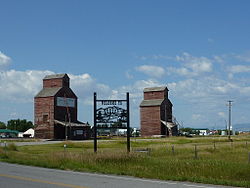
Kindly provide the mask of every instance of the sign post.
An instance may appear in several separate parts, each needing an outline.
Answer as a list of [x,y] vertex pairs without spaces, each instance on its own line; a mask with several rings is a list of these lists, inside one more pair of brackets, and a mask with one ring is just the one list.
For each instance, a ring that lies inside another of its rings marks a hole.
[[130,126],[129,111],[129,95],[128,91],[126,96],[127,100],[127,152],[130,152]]
[[97,132],[96,117],[96,93],[94,93],[94,151],[96,154],[97,150]]
[[116,129],[120,128],[124,129],[126,123],[127,135],[127,152],[130,152],[130,128],[129,107],[129,93],[127,93],[126,98],[126,100],[99,100],[97,99],[97,95],[98,94],[94,93],[94,131],[93,129],[94,137],[94,152],[97,152],[97,128],[102,129]]

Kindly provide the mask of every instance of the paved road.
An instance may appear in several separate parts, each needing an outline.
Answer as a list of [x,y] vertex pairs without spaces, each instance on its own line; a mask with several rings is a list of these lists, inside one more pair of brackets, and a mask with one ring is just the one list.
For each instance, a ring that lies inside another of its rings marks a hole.
[[18,187],[23,188],[83,188],[193,188],[221,188],[224,186],[218,186],[199,184],[189,183],[183,182],[163,181],[144,179],[123,176],[105,175],[100,174],[86,173],[67,171],[34,167],[12,164],[4,163],[0,162],[0,188],[14,188]]

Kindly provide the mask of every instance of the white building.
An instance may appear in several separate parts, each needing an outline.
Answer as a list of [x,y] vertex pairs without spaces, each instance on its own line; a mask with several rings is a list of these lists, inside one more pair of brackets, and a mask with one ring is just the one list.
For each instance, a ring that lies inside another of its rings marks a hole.
[[34,129],[31,128],[29,129],[23,133],[23,137],[29,138],[33,138],[34,136]]
[[204,136],[208,135],[208,130],[206,129],[200,129],[199,131],[199,135]]

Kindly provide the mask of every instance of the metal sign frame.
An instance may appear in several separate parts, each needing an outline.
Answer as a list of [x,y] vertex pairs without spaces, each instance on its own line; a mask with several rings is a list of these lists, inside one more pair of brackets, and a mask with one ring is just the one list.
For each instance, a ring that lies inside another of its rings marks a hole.
[[[127,152],[130,152],[130,129],[129,100],[129,94],[127,91],[126,96],[126,100],[97,100],[97,95],[95,91],[94,96],[94,152],[97,152],[97,124],[102,123],[113,123],[117,122],[122,123],[126,123],[127,125]],[[102,106],[107,105],[109,106],[106,108],[98,108],[97,110],[97,103],[101,103]],[[125,109],[118,107],[118,106],[123,104],[124,101],[126,104],[126,109]],[[118,121],[114,121],[114,119],[116,120]]]

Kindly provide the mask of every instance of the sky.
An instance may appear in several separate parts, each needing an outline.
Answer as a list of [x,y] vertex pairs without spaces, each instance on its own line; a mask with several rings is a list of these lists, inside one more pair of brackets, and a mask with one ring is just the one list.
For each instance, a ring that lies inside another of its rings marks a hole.
[[169,90],[169,98],[173,104],[173,114],[184,127],[205,128],[224,127],[228,121],[228,111],[227,100],[233,100],[232,113],[232,124],[250,123],[250,36],[250,0],[202,0],[104,0],[45,0],[41,1],[27,0],[0,0],[0,121],[6,122],[11,119],[25,119],[33,121],[34,117],[34,96],[42,89],[42,80],[46,75],[58,73],[66,73],[70,76],[71,87],[78,97],[78,120],[85,122],[93,123],[93,92],[97,92],[97,99],[125,99],[126,92],[130,92],[131,127],[140,127],[140,120],[139,105],[143,98],[143,89],[147,87],[167,86]]

